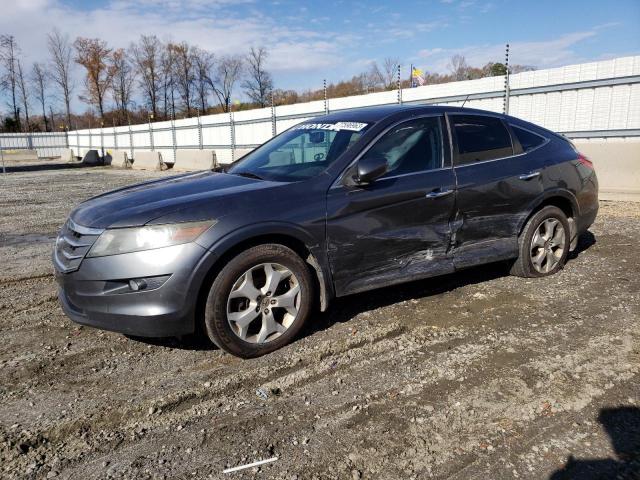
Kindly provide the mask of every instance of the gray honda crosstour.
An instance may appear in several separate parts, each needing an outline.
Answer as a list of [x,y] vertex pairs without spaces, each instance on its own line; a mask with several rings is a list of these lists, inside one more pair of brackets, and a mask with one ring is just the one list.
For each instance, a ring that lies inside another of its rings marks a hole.
[[449,273],[486,262],[511,261],[511,273],[524,277],[544,277],[560,271],[579,236],[594,222],[598,208],[598,184],[592,165],[565,137],[516,118],[480,110],[431,106],[387,106],[342,111],[302,122],[277,136],[234,163],[218,169],[160,179],[116,190],[87,200],[73,210],[58,236],[53,256],[62,308],[77,323],[139,336],[172,336],[201,332],[222,349],[242,357],[256,357],[291,343],[317,307],[324,312],[334,297]]

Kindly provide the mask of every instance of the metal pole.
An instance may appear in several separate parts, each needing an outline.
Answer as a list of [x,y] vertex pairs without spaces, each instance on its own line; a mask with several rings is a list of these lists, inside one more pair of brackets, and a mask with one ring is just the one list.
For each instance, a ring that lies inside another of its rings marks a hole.
[[117,150],[118,150],[118,137],[116,129],[115,120],[115,116],[113,119],[113,127],[114,145],[114,149]]
[[172,109],[171,116],[171,126],[172,142],[172,146],[173,160],[175,165],[177,154],[176,150],[177,150],[176,134],[175,123],[174,115],[174,111]]
[[401,77],[401,67],[398,63],[397,70],[397,82],[398,96],[397,101],[398,99],[398,104],[402,104],[403,102],[402,98]]
[[276,122],[277,122],[275,109],[274,96],[273,91],[271,91],[271,105],[272,133],[272,137],[276,136],[277,128]]
[[134,156],[134,151],[133,136],[131,127],[130,118],[128,118],[128,129],[130,145],[130,150],[131,156],[130,160],[133,160]]
[[324,106],[325,114],[328,114],[329,112],[328,100],[327,95],[327,88],[326,79],[323,80],[324,100]]
[[2,138],[0,135],[0,157],[2,161],[2,164],[3,174],[7,175],[6,174],[6,169],[4,159],[4,150],[2,144]]
[[151,151],[154,151],[154,146],[153,131],[151,119],[152,119],[152,114],[148,113],[148,123],[149,129],[150,145]]
[[235,129],[233,116],[233,112],[229,108],[230,125],[230,129],[231,149],[231,158],[232,162],[235,161]]
[[509,98],[510,94],[509,75],[509,44],[506,44],[505,57],[505,79],[504,90],[503,113],[508,115],[509,111]]
[[197,127],[198,141],[199,149],[202,150],[203,148],[202,127],[200,115],[199,111],[198,109],[197,122]]
[[100,129],[100,143],[101,153],[102,163],[104,164],[105,153],[104,152],[104,128],[103,130],[104,124],[105,123],[101,122]]

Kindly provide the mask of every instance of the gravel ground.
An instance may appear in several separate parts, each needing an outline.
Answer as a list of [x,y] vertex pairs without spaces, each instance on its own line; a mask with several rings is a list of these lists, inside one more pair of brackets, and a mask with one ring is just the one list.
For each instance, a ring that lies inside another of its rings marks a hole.
[[[11,173],[0,179],[0,313],[3,347],[0,351],[0,478],[153,478],[396,479],[400,478],[499,479],[640,478],[640,245],[640,204],[603,202],[598,219],[562,272],[548,279],[530,280],[507,276],[504,265],[492,265],[442,277],[339,299],[326,314],[317,314],[302,339],[279,351],[256,360],[239,360],[195,339],[145,341],[74,325],[58,307],[49,254],[57,231],[74,204],[94,194],[161,174],[90,168],[55,171],[44,166],[41,171]],[[272,464],[224,475],[223,469],[277,456]]]

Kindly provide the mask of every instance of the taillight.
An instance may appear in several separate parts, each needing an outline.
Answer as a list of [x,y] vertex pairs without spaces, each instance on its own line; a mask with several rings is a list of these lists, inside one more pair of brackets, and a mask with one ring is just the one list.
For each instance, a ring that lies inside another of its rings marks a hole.
[[582,154],[578,152],[578,155],[577,160],[582,164],[588,168],[593,170],[594,169],[593,164],[587,157]]

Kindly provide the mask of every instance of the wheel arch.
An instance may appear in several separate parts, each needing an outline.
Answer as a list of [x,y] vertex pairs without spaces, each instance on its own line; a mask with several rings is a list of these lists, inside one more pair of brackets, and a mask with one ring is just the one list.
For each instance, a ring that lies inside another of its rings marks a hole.
[[518,235],[522,234],[523,229],[531,217],[543,208],[547,206],[554,206],[561,209],[565,214],[569,222],[570,230],[570,238],[571,244],[570,249],[574,248],[577,241],[577,231],[575,219],[579,216],[580,212],[579,206],[575,196],[570,191],[562,189],[547,190],[531,204],[528,210],[528,214],[523,217],[518,226]]
[[210,265],[199,288],[195,313],[197,324],[200,318],[204,318],[204,310],[209,290],[217,275],[231,259],[249,248],[263,244],[275,243],[288,247],[301,257],[310,268],[317,291],[316,295],[321,311],[325,311],[334,295],[330,272],[321,253],[320,247],[310,234],[294,225],[270,223],[266,224],[257,224],[247,228],[232,232],[219,240],[208,249],[216,254],[216,260]]

